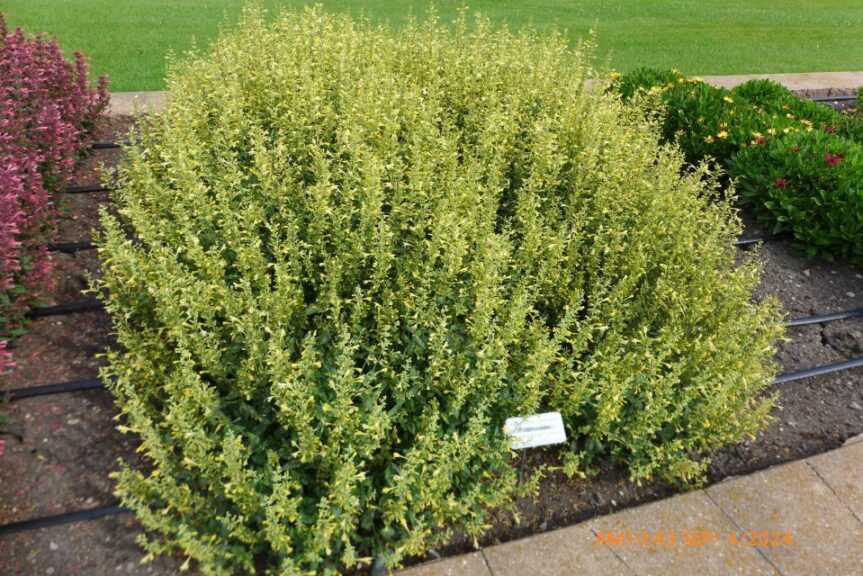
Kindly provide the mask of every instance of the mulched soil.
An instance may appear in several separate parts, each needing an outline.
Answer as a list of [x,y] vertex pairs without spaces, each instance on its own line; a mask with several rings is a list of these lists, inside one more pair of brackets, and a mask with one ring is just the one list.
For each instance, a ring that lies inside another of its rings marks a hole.
[[[0,524],[113,503],[111,473],[119,456],[136,463],[135,440],[114,430],[115,409],[108,393],[96,390],[21,400],[8,406],[11,421],[0,433]],[[781,406],[772,425],[752,441],[745,441],[712,454],[708,481],[712,482],[840,447],[847,438],[863,433],[863,368],[776,386]],[[163,558],[141,565],[142,552],[135,542],[139,529],[131,516],[125,515],[14,534],[0,539],[0,573],[5,575],[60,574],[110,575],[125,574],[177,574],[183,559]],[[554,471],[542,482],[539,496],[518,502],[519,523],[510,514],[499,514],[480,544],[488,545],[563,526],[677,493],[678,488],[661,482],[632,485],[622,468],[610,468],[590,480],[570,479]],[[13,347],[19,368],[0,382],[0,388],[9,389],[94,377],[102,361],[97,355],[112,343],[110,321],[102,311],[38,319]],[[768,242],[757,251],[764,264],[764,278],[757,297],[776,296],[790,318],[863,307],[863,269],[801,257],[787,239]],[[778,360],[784,372],[863,356],[863,319],[788,329],[787,340],[779,345]],[[50,304],[79,300],[89,274],[99,274],[96,253],[89,251],[70,255],[56,254],[56,284],[45,300]],[[64,195],[58,242],[87,240],[98,223],[98,207],[106,203],[107,194]],[[76,179],[80,183],[98,183],[97,164],[116,165],[120,151],[99,151],[85,161]],[[131,123],[129,118],[113,118],[105,129],[104,138],[122,138]],[[529,455],[525,474],[529,475],[538,463],[554,464],[554,452],[538,450]],[[470,543],[458,538],[435,553],[452,554],[468,550]],[[759,236],[761,231],[749,223],[745,236]]]

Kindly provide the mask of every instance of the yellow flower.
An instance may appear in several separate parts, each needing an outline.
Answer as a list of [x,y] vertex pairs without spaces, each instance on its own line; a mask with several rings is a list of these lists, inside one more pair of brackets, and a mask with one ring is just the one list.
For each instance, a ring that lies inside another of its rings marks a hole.
[[793,131],[794,129],[791,127],[787,127],[783,129],[783,133],[786,134],[787,134]]
[[669,88],[674,88],[675,84],[672,80],[671,82],[667,83],[666,87]]
[[723,100],[727,103],[733,103],[734,101],[731,97],[725,96],[724,95]]
[[800,122],[804,125],[810,127],[812,126],[812,122],[806,119],[801,119]]
[[784,110],[789,110],[790,108],[790,106],[788,105],[783,105],[782,108]]
[[618,72],[611,72],[609,75],[609,77],[613,80],[615,80],[621,77],[621,74]]
[[717,133],[717,137],[721,139],[725,139],[728,137],[728,133],[724,130]]
[[787,113],[786,116],[789,119],[793,119],[796,117],[793,114],[789,113]]
[[777,132],[776,131],[774,128],[770,128],[767,130],[768,134],[772,135],[776,135]]
[[757,131],[753,131],[755,132],[752,132],[752,135],[757,138],[762,138],[763,136],[763,134]]
[[706,135],[708,136],[704,137],[705,142],[709,144],[714,142],[714,138],[710,135]]

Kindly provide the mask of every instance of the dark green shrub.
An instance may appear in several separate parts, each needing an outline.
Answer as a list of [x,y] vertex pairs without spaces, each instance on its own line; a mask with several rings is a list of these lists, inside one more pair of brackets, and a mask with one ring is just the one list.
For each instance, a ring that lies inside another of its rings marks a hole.
[[[856,260],[860,238],[845,240],[857,232],[860,215],[853,192],[859,181],[848,163],[840,170],[826,163],[823,158],[832,151],[854,157],[863,137],[863,122],[858,115],[846,115],[821,104],[798,98],[785,87],[771,80],[751,80],[729,91],[709,86],[697,80],[680,78],[664,86],[653,85],[641,90],[630,88],[634,85],[673,74],[642,70],[632,77],[625,75],[614,82],[612,86],[626,86],[632,101],[637,101],[639,93],[657,101],[664,140],[679,145],[689,163],[694,164],[711,158],[732,176],[740,176],[741,197],[762,224],[776,232],[791,231],[809,254],[831,258],[838,254]],[[773,186],[776,180],[794,182],[786,189]],[[810,151],[803,154],[789,154],[798,146]],[[654,119],[658,113],[651,111],[647,116]],[[791,180],[782,174],[797,174]],[[811,159],[799,165],[803,158]]]
[[761,111],[772,117],[793,120],[808,120],[817,128],[836,124],[841,116],[837,111],[825,105],[795,96],[789,89],[775,81],[764,79],[748,81],[734,88],[731,92],[732,96],[755,106]]
[[665,141],[677,143],[690,163],[696,163],[710,157],[723,167],[737,151],[762,140],[775,139],[794,132],[825,128],[833,129],[842,121],[842,115],[823,105],[797,98],[787,88],[771,80],[752,80],[738,86],[731,91],[709,85],[696,78],[685,78],[676,71],[663,71],[644,68],[619,77],[611,85],[625,99],[631,99],[637,95],[657,101],[664,112],[661,117],[663,137]]
[[489,510],[510,504],[518,479],[501,427],[508,416],[550,410],[562,411],[572,440],[560,452],[570,474],[590,472],[599,456],[629,465],[633,477],[699,478],[705,468],[704,452],[755,431],[765,420],[771,401],[758,398],[772,375],[772,345],[780,328],[775,306],[750,300],[759,275],[754,259],[735,264],[738,221],[727,201],[711,200],[715,188],[700,172],[681,176],[683,161],[674,149],[658,145],[655,130],[615,97],[583,91],[588,57],[571,51],[561,38],[492,30],[486,22],[445,28],[432,22],[391,32],[316,11],[284,14],[269,26],[252,10],[237,31],[217,41],[210,54],[175,66],[170,77],[171,100],[164,115],[141,120],[141,143],[130,148],[119,173],[118,218],[104,213],[103,287],[123,352],[110,355],[109,377],[128,430],[139,435],[152,470],[121,468],[117,492],[155,537],[145,545],[154,553],[180,550],[209,574],[253,572],[256,565],[277,574],[328,573],[380,554],[391,564],[424,550],[457,528],[475,536],[487,524]]
[[863,263],[863,148],[860,144],[824,131],[814,131],[810,133],[799,133],[740,151],[729,165],[729,174],[736,178],[740,198],[762,224],[769,227],[774,233],[790,231],[810,255],[831,259],[836,255],[846,258],[855,263]]
[[761,107],[765,109],[777,110],[781,109],[781,106],[790,100],[796,98],[788,88],[777,82],[766,79],[753,79],[734,87],[730,92],[736,98],[745,100],[750,103]]

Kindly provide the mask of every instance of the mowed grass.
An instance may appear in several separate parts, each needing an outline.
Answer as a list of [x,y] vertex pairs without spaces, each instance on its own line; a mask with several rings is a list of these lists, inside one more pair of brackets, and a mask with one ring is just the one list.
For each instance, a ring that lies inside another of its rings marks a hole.
[[[498,22],[506,22],[513,29],[529,24],[542,30],[554,25],[567,30],[574,42],[595,28],[599,47],[598,62],[625,72],[638,66],[675,67],[688,74],[715,74],[863,70],[863,0],[578,0],[506,1],[474,0],[467,3],[471,12],[479,11]],[[164,88],[165,56],[170,50],[182,55],[194,42],[203,47],[215,37],[220,26],[237,20],[244,0],[0,0],[0,11],[4,12],[11,26],[24,26],[29,32],[43,32],[60,39],[65,51],[82,50],[91,58],[94,73],[110,75],[112,91],[158,90]],[[320,1],[330,10],[350,12],[398,27],[411,15],[423,17],[432,1],[423,0]],[[441,19],[450,21],[466,0],[436,0],[434,4]],[[263,0],[266,8],[299,7],[308,3],[296,0]]]

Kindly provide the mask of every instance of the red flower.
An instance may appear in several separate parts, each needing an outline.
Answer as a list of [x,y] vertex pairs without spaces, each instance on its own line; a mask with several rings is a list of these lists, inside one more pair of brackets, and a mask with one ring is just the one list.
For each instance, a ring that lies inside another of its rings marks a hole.
[[823,128],[824,132],[829,133],[834,133],[835,131],[835,127],[831,126],[824,126]]
[[782,188],[786,188],[788,184],[787,180],[784,178],[777,178],[774,183],[774,187],[782,189]]
[[798,152],[801,150],[801,146],[797,145],[796,145],[792,147],[792,149],[793,151]]
[[762,136],[760,136],[755,139],[755,144],[762,144],[766,142],[767,142],[766,138]]
[[825,160],[828,165],[833,166],[841,163],[845,155],[841,153],[834,155],[830,153],[825,153]]

